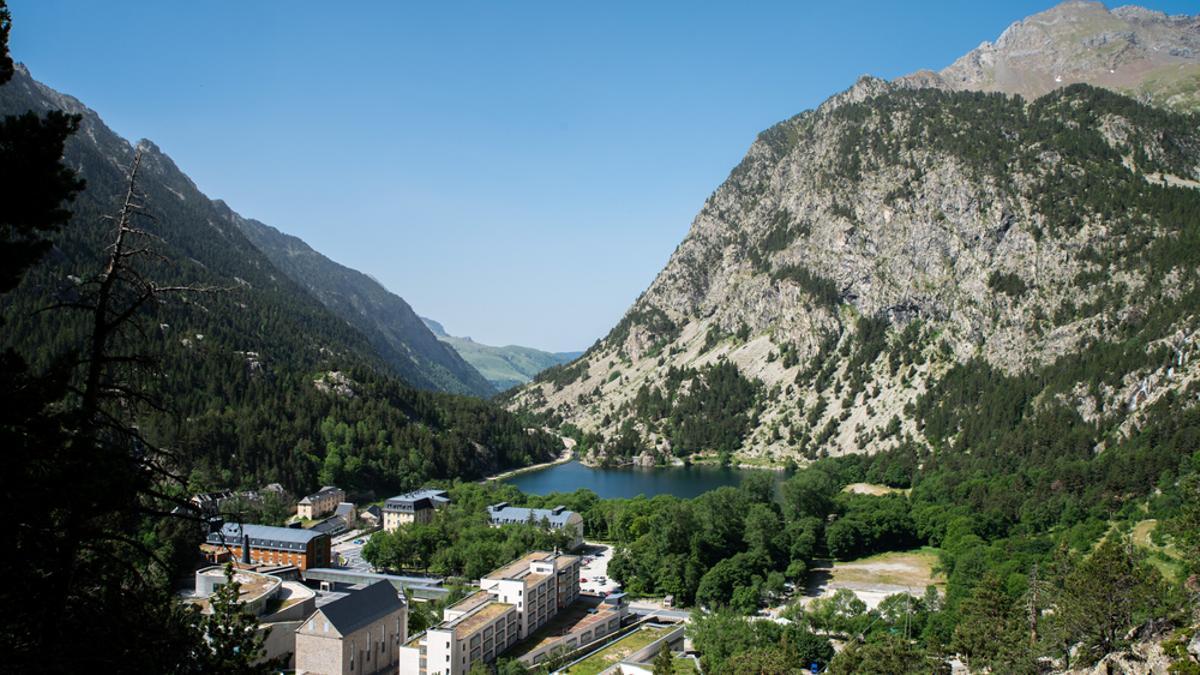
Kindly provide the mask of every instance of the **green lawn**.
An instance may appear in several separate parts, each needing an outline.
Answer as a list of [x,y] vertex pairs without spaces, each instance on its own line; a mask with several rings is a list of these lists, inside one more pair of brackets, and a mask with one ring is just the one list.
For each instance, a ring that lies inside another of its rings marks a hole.
[[1169,542],[1163,546],[1159,546],[1152,540],[1151,535],[1158,525],[1158,521],[1154,519],[1147,519],[1137,523],[1132,530],[1131,535],[1134,544],[1147,552],[1148,562],[1158,569],[1163,576],[1169,580],[1176,581],[1182,580],[1184,576],[1184,568],[1178,552],[1173,544]]
[[694,661],[690,658],[684,657],[676,657],[673,662],[674,670],[675,675],[696,675],[697,672]]
[[[670,631],[673,627],[644,627],[594,653],[582,661],[569,667],[565,672],[571,675],[595,675],[624,659],[628,656],[655,641]],[[679,671],[677,665],[677,672],[689,672]]]

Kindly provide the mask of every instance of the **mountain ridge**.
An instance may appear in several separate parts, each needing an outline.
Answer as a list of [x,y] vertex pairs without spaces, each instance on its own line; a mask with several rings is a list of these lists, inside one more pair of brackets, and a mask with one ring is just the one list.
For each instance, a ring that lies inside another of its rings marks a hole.
[[424,317],[420,317],[437,338],[454,349],[469,363],[485,376],[497,390],[501,392],[526,383],[547,368],[566,363],[580,356],[583,352],[548,352],[534,348],[517,345],[493,346],[477,342],[471,338],[450,335],[440,322]]
[[[207,287],[215,292],[164,299],[143,317],[145,350],[156,360],[156,371],[141,373],[141,380],[165,406],[142,412],[135,422],[150,441],[177,452],[177,469],[195,490],[256,486],[275,481],[300,494],[331,481],[361,491],[408,489],[434,477],[474,477],[555,457],[562,446],[555,438],[528,429],[519,419],[478,398],[419,391],[398,378],[363,335],[281,271],[231,222],[228,207],[207,198],[178,166],[151,141],[142,140],[138,186],[155,255],[145,258],[142,273],[162,285]],[[136,147],[108,128],[98,114],[81,102],[35,81],[25,66],[17,66],[12,80],[0,88],[0,115],[60,110],[81,115],[79,130],[67,140],[63,162],[86,180],[86,187],[69,206],[73,218],[52,238],[52,249],[0,303],[6,322],[0,346],[14,348],[38,371],[86,341],[90,324],[82,314],[45,308],[73,296],[79,280],[95,276],[112,237],[105,220],[121,205]]]
[[[510,406],[580,430],[595,461],[719,451],[756,463],[883,450],[911,442],[934,446],[955,441],[951,426],[927,433],[937,406],[930,397],[976,370],[1011,379],[1041,406],[1069,408],[1101,448],[1139,428],[1146,405],[1185,392],[1197,375],[1186,345],[1197,327],[1189,305],[1195,277],[1165,249],[1195,232],[1188,226],[1200,182],[1200,149],[1194,116],[1169,112],[1178,103],[1150,96],[1155,108],[1086,84],[1058,87],[1034,100],[959,89],[927,76],[908,76],[889,82],[867,76],[820,105],[763,131],[725,182],[708,199],[669,262],[613,330],[573,364],[550,369],[512,396]],[[696,425],[693,410],[729,409],[720,424]],[[1181,354],[1171,372],[1157,361],[1167,342]],[[1077,362],[1081,357],[1113,361],[1105,375]],[[1091,3],[1067,3],[1049,12],[1096,12]],[[1158,327],[1128,328],[1130,312]],[[1143,351],[1114,356],[1123,339]],[[1014,424],[1026,424],[1041,408],[1025,409]],[[1026,383],[1034,373],[1054,386]],[[1010,45],[1024,29],[1005,31]],[[1170,20],[1189,28],[1197,19]]]
[[317,252],[301,239],[256,220],[244,218],[229,209],[226,215],[274,264],[295,281],[305,287],[330,310],[363,333],[383,358],[409,383],[423,389],[473,395],[487,398],[497,393],[490,383],[457,353],[438,340],[403,298],[391,292],[369,275],[340,264]]

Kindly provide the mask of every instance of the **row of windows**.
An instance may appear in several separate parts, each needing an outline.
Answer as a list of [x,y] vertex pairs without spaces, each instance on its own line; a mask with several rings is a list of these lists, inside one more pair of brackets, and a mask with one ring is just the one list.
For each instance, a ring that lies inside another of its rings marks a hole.
[[[369,630],[366,635],[366,649],[361,651],[357,650],[357,641],[351,640],[350,649],[349,670],[354,671],[356,666],[355,659],[355,654],[359,654],[359,663],[370,661],[373,653],[372,648],[372,635]],[[379,637],[376,642],[381,659],[387,652],[387,643],[385,627],[382,623],[379,627]],[[401,618],[397,617],[395,627],[394,642],[397,648],[393,653],[392,662],[397,661],[399,653],[398,648],[401,641],[402,631]],[[326,622],[326,632],[328,629],[328,622]]]

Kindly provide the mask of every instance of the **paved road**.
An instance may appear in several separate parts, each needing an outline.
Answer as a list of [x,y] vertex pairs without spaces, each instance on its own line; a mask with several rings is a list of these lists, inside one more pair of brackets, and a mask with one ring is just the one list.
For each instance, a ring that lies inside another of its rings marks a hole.
[[[371,535],[367,534],[360,538],[347,541],[334,545],[332,549],[334,554],[335,562],[339,562],[338,566],[358,572],[376,572],[373,567],[361,557],[361,551],[363,546],[369,539]],[[354,541],[361,541],[361,544],[355,544]]]

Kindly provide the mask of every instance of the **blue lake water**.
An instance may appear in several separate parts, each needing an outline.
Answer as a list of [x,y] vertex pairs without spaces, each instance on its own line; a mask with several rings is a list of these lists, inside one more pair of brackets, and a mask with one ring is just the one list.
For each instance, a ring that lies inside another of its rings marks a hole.
[[[590,489],[602,498],[630,498],[639,495],[650,497],[660,494],[669,494],[685,498],[690,498],[711,490],[725,486],[737,486],[745,475],[763,470],[726,468],[708,465],[680,466],[645,468],[638,467],[594,468],[574,461],[519,475],[503,481],[517,487],[527,494],[543,495],[552,492],[571,492],[580,488]],[[782,478],[783,473],[771,472]]]

